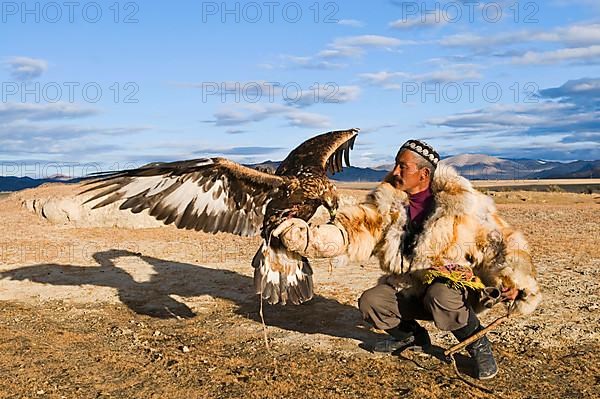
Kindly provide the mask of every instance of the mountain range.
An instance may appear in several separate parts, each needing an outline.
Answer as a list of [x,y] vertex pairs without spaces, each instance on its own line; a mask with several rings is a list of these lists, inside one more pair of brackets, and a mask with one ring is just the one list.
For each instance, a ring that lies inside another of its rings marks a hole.
[[42,179],[36,179],[28,177],[0,176],[0,192],[10,192],[17,191],[29,188],[33,188],[41,185],[47,183],[53,183],[57,182],[66,183],[75,183],[81,181],[81,178],[73,178],[60,176],[54,177],[50,177]]
[[[452,166],[462,175],[472,180],[524,180],[547,179],[590,178],[600,178],[600,161],[577,161],[565,163],[561,162],[526,159],[506,159],[480,154],[463,154],[445,158],[441,163]],[[344,169],[340,174],[336,174],[333,178],[340,181],[380,181],[388,171],[393,170],[394,164],[387,164],[371,168],[361,168],[353,167]]]
[[[600,178],[600,160],[588,161],[561,162],[526,159],[505,159],[482,154],[461,154],[446,158],[441,162],[454,167],[464,176],[473,180],[524,180],[547,179],[592,178]],[[386,173],[394,167],[393,163],[370,168],[353,167],[345,168],[342,172],[331,177],[336,181],[359,181],[374,182],[382,180]],[[43,179],[34,179],[27,177],[0,176],[0,192],[16,191],[28,188],[32,188],[48,182],[78,182],[82,178],[69,179],[64,176],[56,176]],[[280,162],[276,161],[267,161],[262,163],[246,165],[265,171],[274,172],[278,166]]]

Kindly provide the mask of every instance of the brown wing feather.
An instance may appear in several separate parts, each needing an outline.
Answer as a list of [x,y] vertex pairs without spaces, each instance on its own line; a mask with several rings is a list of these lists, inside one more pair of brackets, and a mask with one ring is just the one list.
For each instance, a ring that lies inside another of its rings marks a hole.
[[333,174],[342,171],[342,160],[344,160],[347,166],[350,166],[349,157],[349,153],[353,148],[359,129],[354,129],[328,132],[314,137],[306,141],[292,151],[280,165],[276,171],[276,175],[295,175],[305,171],[312,171],[319,170],[324,172],[328,170]]
[[99,179],[85,184],[93,186],[80,194],[91,193],[95,194],[85,202],[98,201],[93,208],[101,207],[124,199],[119,209],[129,209],[136,214],[148,208],[150,215],[167,224],[174,223],[178,228],[193,229],[212,233],[227,232],[245,236],[256,235],[261,229],[267,204],[287,182],[285,178],[261,172],[222,158],[212,158],[166,163],[155,163],[136,169],[105,174],[101,174]]

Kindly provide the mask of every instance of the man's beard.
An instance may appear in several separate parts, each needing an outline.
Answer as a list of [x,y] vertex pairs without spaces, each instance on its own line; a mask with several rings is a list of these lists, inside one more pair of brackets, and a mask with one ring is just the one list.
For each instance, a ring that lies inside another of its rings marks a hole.
[[397,178],[392,178],[391,181],[392,185],[397,189],[402,189],[404,186],[402,180]]

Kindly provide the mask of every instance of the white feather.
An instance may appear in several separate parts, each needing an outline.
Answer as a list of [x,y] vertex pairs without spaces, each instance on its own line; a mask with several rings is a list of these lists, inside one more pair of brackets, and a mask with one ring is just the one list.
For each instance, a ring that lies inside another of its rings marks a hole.
[[172,177],[168,178],[163,178],[153,187],[148,191],[147,196],[151,196],[159,193],[166,190],[170,187],[175,183],[177,179]]
[[199,167],[204,166],[215,164],[214,163],[212,159],[207,159],[196,163],[195,166]]
[[163,180],[163,176],[150,176],[148,177],[142,177],[134,179],[128,184],[118,190],[119,193],[124,194],[125,197],[132,197],[137,195],[159,184]]

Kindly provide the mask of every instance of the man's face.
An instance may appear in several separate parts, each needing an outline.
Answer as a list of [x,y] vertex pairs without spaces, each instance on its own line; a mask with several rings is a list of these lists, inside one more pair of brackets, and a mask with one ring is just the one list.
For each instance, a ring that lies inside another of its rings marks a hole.
[[424,168],[419,170],[419,169],[416,163],[418,155],[409,150],[402,150],[396,155],[395,166],[392,172],[392,182],[395,187],[409,193],[414,193],[419,191],[418,189],[422,187],[428,180],[427,170]]

